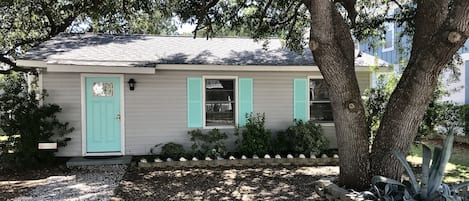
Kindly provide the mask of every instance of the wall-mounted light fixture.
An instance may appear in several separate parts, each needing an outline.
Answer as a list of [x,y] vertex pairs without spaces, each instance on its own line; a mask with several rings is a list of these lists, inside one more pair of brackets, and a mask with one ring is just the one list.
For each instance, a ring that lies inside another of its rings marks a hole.
[[130,78],[128,82],[129,86],[129,88],[132,92],[135,88],[136,82],[133,78]]

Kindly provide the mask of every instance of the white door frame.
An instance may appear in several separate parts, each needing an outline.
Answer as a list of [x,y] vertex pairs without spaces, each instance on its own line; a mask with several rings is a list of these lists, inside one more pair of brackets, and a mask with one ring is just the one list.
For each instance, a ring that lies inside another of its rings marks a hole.
[[[121,155],[125,155],[125,127],[124,94],[125,89],[124,80],[124,74],[81,74],[81,123],[82,129],[81,127],[82,135],[82,156],[102,156]],[[84,79],[88,77],[118,77],[120,80],[120,103],[121,125],[121,147],[120,152],[115,152],[93,153],[87,153],[86,140],[86,127],[86,87],[86,83]]]

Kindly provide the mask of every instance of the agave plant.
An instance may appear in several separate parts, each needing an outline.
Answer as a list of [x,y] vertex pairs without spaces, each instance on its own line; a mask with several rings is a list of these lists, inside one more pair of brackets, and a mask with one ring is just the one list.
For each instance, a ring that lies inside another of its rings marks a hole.
[[394,156],[399,160],[405,169],[409,177],[409,180],[404,182],[405,184],[395,180],[380,176],[376,176],[372,178],[372,194],[366,194],[378,200],[415,200],[422,201],[445,200],[465,200],[466,197],[459,195],[461,188],[464,195],[467,195],[467,186],[469,185],[469,181],[464,182],[459,184],[450,186],[443,183],[444,171],[450,157],[454,138],[454,134],[449,134],[444,143],[443,147],[435,147],[432,154],[431,149],[423,143],[422,145],[423,149],[421,177],[420,183],[418,182],[415,174],[403,154],[397,151],[393,152]]

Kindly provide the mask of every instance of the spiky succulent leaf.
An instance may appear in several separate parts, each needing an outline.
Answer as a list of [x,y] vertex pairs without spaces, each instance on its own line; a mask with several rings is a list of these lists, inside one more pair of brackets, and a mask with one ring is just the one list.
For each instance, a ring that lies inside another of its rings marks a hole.
[[423,144],[422,145],[422,172],[420,190],[419,194],[422,199],[426,199],[427,198],[428,188],[428,184],[430,173],[430,162],[432,155],[431,150],[427,145]]
[[403,154],[397,151],[394,151],[393,153],[396,158],[398,159],[405,169],[408,174],[412,189],[410,190],[414,193],[420,192],[419,191],[419,185],[417,181],[416,177],[411,167]]
[[469,181],[467,181],[454,185],[453,190],[454,191],[456,192],[459,191],[460,188],[464,188],[467,192],[467,186],[469,186]]
[[442,148],[440,147],[434,147],[433,152],[433,156],[431,165],[430,170],[428,185],[428,189],[427,196],[428,197],[440,187],[441,183],[438,183],[438,177],[439,169],[438,171],[439,165],[437,165],[441,163]]
[[439,189],[441,186],[444,176],[444,174],[445,168],[448,162],[451,155],[452,147],[454,138],[454,134],[449,134],[445,140],[443,147],[435,147],[434,152],[434,156],[431,167],[429,181],[428,185],[429,185],[427,195],[432,196],[435,194],[439,194]]
[[380,183],[389,184],[397,185],[401,186],[405,188],[406,186],[400,182],[396,180],[381,176],[374,176],[372,179],[372,183],[375,187],[376,186]]

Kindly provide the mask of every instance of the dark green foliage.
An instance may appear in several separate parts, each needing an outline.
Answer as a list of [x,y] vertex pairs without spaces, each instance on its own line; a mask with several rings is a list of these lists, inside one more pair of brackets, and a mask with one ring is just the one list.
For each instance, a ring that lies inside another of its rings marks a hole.
[[461,119],[463,127],[463,131],[466,137],[469,137],[469,105],[466,104],[466,105],[461,106],[461,112],[460,110]]
[[443,183],[444,173],[445,168],[450,158],[454,137],[453,133],[449,132],[443,147],[435,147],[433,153],[429,147],[423,144],[423,154],[421,176],[420,182],[417,181],[416,175],[402,153],[398,152],[393,153],[399,160],[404,167],[409,177],[409,181],[404,184],[398,181],[380,176],[373,177],[372,181],[373,187],[371,191],[373,198],[381,200],[416,200],[420,201],[447,200],[465,200],[465,198],[459,197],[460,190],[467,188],[469,182],[464,182],[460,184],[450,186]]
[[[22,54],[30,48],[35,46],[57,35],[62,32],[80,33],[87,32],[110,33],[115,34],[174,34],[177,28],[173,25],[168,13],[163,12],[157,2],[153,1],[127,0],[102,0],[98,1],[92,0],[58,1],[42,0],[8,0],[0,2],[0,19],[2,19],[0,29],[0,62],[6,64],[8,68],[17,71],[28,71],[28,69],[24,69],[17,67],[14,58]],[[0,66],[0,73],[8,73],[8,70],[3,70]]]
[[198,36],[212,37],[227,34],[234,34],[233,33],[250,36],[256,39],[263,39],[276,36],[286,40],[285,46],[303,53],[306,42],[303,37],[306,33],[306,29],[310,24],[310,17],[306,8],[301,1],[213,1],[209,2],[199,1],[185,1],[176,0],[172,1],[168,1],[162,4],[167,11],[174,13],[184,22],[197,25],[194,33]]
[[377,86],[366,91],[365,96],[368,97],[364,100],[364,104],[367,114],[367,125],[368,123],[370,133],[369,134],[370,140],[372,141],[376,132],[379,127],[381,119],[383,115],[388,101],[392,91],[394,89],[397,78],[394,76],[390,76],[386,77],[380,75],[377,81]]
[[279,145],[279,147],[274,149],[281,151],[279,152],[284,153],[309,154],[312,153],[319,154],[327,148],[328,143],[326,138],[324,137],[322,129],[320,125],[310,121],[306,122],[295,120],[294,125],[289,127],[286,131],[278,134],[275,145]]
[[[433,93],[432,99],[420,125],[418,131],[417,140],[423,136],[431,135],[439,133],[447,133],[449,129],[453,129],[453,132],[459,134],[454,130],[458,127],[466,127],[464,122],[465,116],[462,106],[449,102],[445,102],[437,101],[446,93],[440,85]],[[373,141],[374,135],[379,127],[381,119],[383,115],[390,96],[398,80],[398,78],[392,75],[386,78],[381,76],[378,79],[377,86],[366,91],[367,98],[363,101],[367,112],[367,120],[370,130],[370,140]],[[467,116],[469,120],[469,115],[467,115]],[[440,131],[437,130],[438,127]]]
[[236,140],[239,145],[239,150],[242,154],[251,155],[255,154],[262,155],[269,153],[272,149],[271,142],[271,131],[264,128],[265,122],[265,114],[254,114],[246,114],[247,121],[245,127],[235,130],[235,135],[239,136],[241,130],[241,139]]
[[161,149],[161,156],[164,157],[171,158],[175,160],[177,160],[181,157],[183,157],[187,154],[183,146],[183,145],[171,142],[163,145]]
[[192,146],[192,150],[195,155],[200,158],[208,156],[213,158],[219,156],[224,156],[227,151],[226,150],[225,141],[228,137],[225,132],[221,132],[215,128],[205,134],[199,129],[189,131],[188,133],[191,137],[191,141],[193,142]]
[[[28,87],[26,82],[21,74],[12,74],[4,76],[4,80],[0,80],[0,127],[8,138],[6,142],[1,142],[0,153],[2,159],[15,165],[33,167],[46,164],[53,159],[53,152],[45,151],[38,151],[38,142],[50,142],[55,141],[59,142],[59,146],[65,146],[64,135],[73,131],[73,128],[69,128],[68,123],[63,123],[59,121],[56,115],[62,110],[57,104],[45,104],[41,105],[40,102],[44,97],[45,93],[38,96],[33,92],[28,92]],[[12,155],[7,153],[12,151]]]

